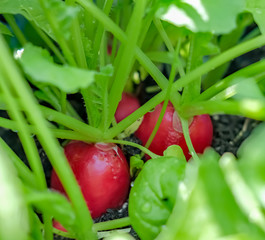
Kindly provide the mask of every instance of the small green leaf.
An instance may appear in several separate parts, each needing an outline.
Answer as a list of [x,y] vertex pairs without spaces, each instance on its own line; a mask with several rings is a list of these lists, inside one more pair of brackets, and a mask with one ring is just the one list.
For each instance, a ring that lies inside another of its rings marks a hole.
[[227,33],[233,30],[236,26],[236,21],[237,15],[245,10],[245,0],[214,0],[216,1],[208,0],[195,1],[189,0],[183,0],[181,1],[162,1],[163,4],[168,3],[170,4],[165,8],[159,8],[157,14],[161,19],[179,27],[185,27],[194,32],[210,32],[216,34],[222,34]]
[[168,147],[163,153],[164,156],[169,157],[175,157],[182,161],[186,162],[186,159],[183,153],[183,151],[181,147],[177,145],[172,145]]
[[176,158],[170,157],[160,157],[158,158],[149,160],[144,166],[135,181],[130,193],[129,200],[129,215],[133,227],[142,240],[153,240],[159,233],[162,227],[166,222],[173,208],[177,194],[179,181],[184,178],[186,162],[184,162]]
[[0,34],[8,35],[9,36],[13,36],[13,35],[6,25],[0,22]]
[[101,74],[94,71],[90,71],[69,66],[65,65],[61,65],[54,63],[52,58],[47,51],[39,47],[34,46],[31,44],[27,44],[24,49],[21,57],[19,60],[26,74],[28,74],[33,80],[33,85],[35,80],[38,83],[42,83],[46,85],[52,85],[67,93],[74,93],[81,89],[86,88],[94,81],[96,76]]

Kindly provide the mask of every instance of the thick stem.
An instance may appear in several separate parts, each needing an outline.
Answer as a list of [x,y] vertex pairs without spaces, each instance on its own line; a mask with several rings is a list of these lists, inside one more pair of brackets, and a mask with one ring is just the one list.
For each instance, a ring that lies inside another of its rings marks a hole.
[[[96,234],[92,230],[93,221],[76,180],[57,140],[53,136],[47,125],[47,123],[43,117],[29,86],[20,74],[8,50],[8,46],[5,45],[4,40],[0,36],[0,45],[1,53],[0,57],[1,67],[4,71],[6,77],[9,81],[9,84],[13,86],[16,93],[20,99],[20,103],[24,108],[29,120],[36,128],[38,138],[61,181],[73,205],[77,218],[79,231],[78,236],[79,239],[96,239]],[[25,126],[23,123],[22,130]]]

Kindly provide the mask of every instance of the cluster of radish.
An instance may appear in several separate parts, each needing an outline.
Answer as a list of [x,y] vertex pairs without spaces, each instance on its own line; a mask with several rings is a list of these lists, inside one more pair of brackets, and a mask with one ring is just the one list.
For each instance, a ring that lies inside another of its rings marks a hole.
[[[79,184],[85,200],[93,218],[99,217],[110,208],[119,208],[127,199],[130,186],[130,173],[128,163],[122,151],[117,145],[110,143],[87,143],[79,141],[72,141],[64,147],[65,155],[72,169]],[[163,155],[163,151],[170,145],[180,145],[187,160],[191,157],[184,138],[180,121],[173,106],[169,101],[165,114],[158,130],[149,148],[153,152],[159,155]],[[209,115],[200,115],[195,117],[190,121],[189,130],[190,137],[196,153],[203,153],[205,148],[211,145],[213,133],[212,123]],[[153,130],[162,108],[162,103],[155,107],[153,111],[144,115],[142,123],[135,134],[142,142],[144,146]],[[137,98],[127,93],[123,93],[121,102],[119,104],[115,116],[117,123],[141,106]],[[59,179],[53,170],[50,187],[66,195],[65,191]],[[59,227],[58,223],[55,223],[55,227],[64,230],[63,228]]]

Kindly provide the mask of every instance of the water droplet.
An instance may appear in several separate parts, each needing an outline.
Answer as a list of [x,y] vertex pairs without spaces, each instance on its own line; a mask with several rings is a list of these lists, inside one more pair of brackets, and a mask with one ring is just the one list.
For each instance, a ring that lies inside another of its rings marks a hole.
[[151,212],[152,207],[150,203],[146,203],[142,206],[141,210],[145,213],[147,213]]

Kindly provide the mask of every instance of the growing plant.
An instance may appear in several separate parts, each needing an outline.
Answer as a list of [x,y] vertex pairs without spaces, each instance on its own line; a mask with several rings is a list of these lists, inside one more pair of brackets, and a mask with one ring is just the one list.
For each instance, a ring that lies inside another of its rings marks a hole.
[[[141,239],[238,239],[264,239],[265,232],[264,201],[264,126],[263,122],[239,149],[237,158],[229,153],[220,157],[212,148],[208,149],[201,155],[197,154],[190,127],[200,115],[225,113],[239,115],[263,121],[265,117],[264,82],[265,76],[264,70],[265,62],[261,60],[227,75],[227,70],[233,59],[265,44],[264,0],[173,1],[169,0],[96,0],[0,0],[1,21],[0,26],[0,106],[9,116],[0,118],[0,126],[17,132],[29,164],[24,163],[1,138],[0,144],[1,186],[2,192],[0,214],[2,220],[0,224],[0,239],[53,239],[53,233],[82,240],[105,237],[104,230],[113,230],[132,225]],[[112,143],[139,148],[144,153],[131,158],[131,172],[135,181],[129,195],[129,216],[116,220],[94,223],[74,174],[61,148],[69,140],[88,142],[90,147],[95,143]],[[183,133],[189,151],[172,145],[159,156],[150,148],[168,107],[171,106],[179,119],[178,125]],[[137,93],[142,83],[149,75],[155,82],[153,96],[121,121],[115,119],[116,110],[124,92]],[[145,118],[157,105],[162,108],[145,146],[122,139],[134,132],[142,122],[138,119]],[[59,193],[49,189],[36,143],[39,141],[61,182],[69,200]],[[68,232],[64,232],[53,228],[53,219],[61,223]],[[148,154],[152,159],[143,164],[140,157]],[[184,154],[193,156],[187,163]],[[132,238],[123,232],[122,237]],[[112,240],[116,235],[105,238]]]

